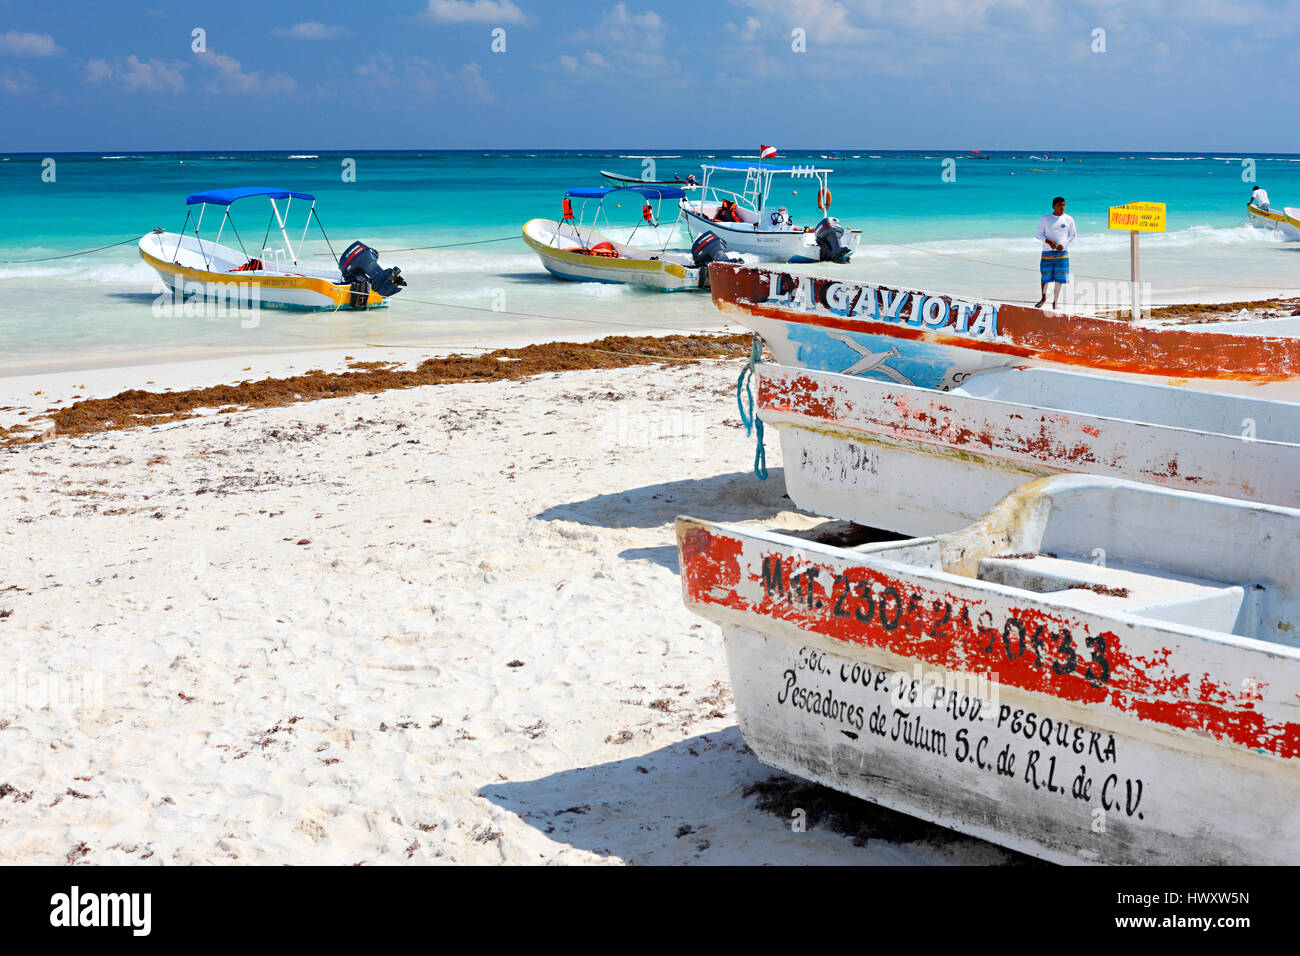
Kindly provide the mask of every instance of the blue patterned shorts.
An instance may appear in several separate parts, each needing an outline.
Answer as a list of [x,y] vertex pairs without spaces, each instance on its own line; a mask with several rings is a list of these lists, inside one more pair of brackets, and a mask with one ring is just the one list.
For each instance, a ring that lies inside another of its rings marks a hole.
[[1067,284],[1069,280],[1069,259],[1067,251],[1044,251],[1040,261],[1040,268],[1041,282],[1045,284],[1053,282]]

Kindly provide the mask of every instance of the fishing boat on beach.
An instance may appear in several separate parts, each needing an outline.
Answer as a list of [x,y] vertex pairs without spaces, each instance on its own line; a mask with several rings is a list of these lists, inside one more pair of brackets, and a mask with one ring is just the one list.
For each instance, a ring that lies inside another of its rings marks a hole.
[[1115,864],[1300,864],[1300,511],[1107,478],[1075,475],[1035,480],[1011,493],[974,524],[931,537],[845,547],[774,532],[678,518],[677,535],[684,601],[692,611],[721,625],[741,734],[759,759],[770,766],[941,825],[1052,861]]
[[[562,200],[562,220],[532,219],[523,226],[523,239],[538,255],[544,267],[555,277],[573,281],[635,284],[663,291],[681,291],[707,287],[707,264],[712,261],[728,261],[724,244],[711,234],[699,237],[690,251],[666,248],[678,234],[679,208],[673,205],[672,226],[659,249],[633,244],[638,232],[644,232],[647,241],[658,244],[663,200],[674,202],[686,196],[680,187],[639,185],[625,187],[586,187],[567,190]],[[605,200],[609,198],[641,197],[641,216],[625,241],[614,240],[588,227],[588,221],[597,226],[602,218],[610,226]],[[575,199],[582,205],[576,214],[573,205]],[[590,214],[586,210],[589,202],[596,204]]]
[[[832,197],[827,182],[832,169],[813,166],[764,164],[760,161],[727,161],[704,164],[700,197],[681,201],[688,231],[694,236],[711,231],[725,240],[730,251],[756,256],[761,261],[790,262],[847,262],[862,240],[860,230],[846,229],[829,213]],[[821,219],[814,228],[797,225],[788,210],[774,202],[771,191],[776,176],[788,176],[795,181],[806,180],[815,188],[817,206]],[[716,173],[744,173],[745,180],[739,192],[719,188],[715,180]]]
[[1253,226],[1273,230],[1281,238],[1287,241],[1300,241],[1300,208],[1286,206],[1282,212],[1262,208],[1250,202],[1247,209],[1249,220]]
[[1022,365],[1135,376],[1150,383],[1243,394],[1285,401],[1300,401],[1300,326],[1292,317],[1254,324],[1250,330],[1235,331],[1231,322],[1180,328],[1074,314],[906,288],[789,273],[778,270],[717,264],[711,267],[710,284],[716,306],[761,336],[779,364],[871,377],[924,388],[952,390],[980,371]]
[[[236,299],[267,307],[299,309],[365,309],[378,307],[407,284],[397,268],[384,269],[378,265],[378,252],[360,242],[351,243],[338,258],[338,269],[307,269],[299,261],[313,219],[329,244],[315,210],[314,195],[273,187],[239,187],[198,192],[187,197],[187,218],[179,234],[156,228],[138,241],[139,254],[175,296]],[[251,254],[245,249],[229,212],[233,202],[254,197],[266,197],[272,207],[266,235],[275,227],[284,246],[265,246]],[[288,232],[290,208],[294,198],[309,204],[296,250]],[[217,206],[224,211],[214,240],[205,240],[199,235],[207,205]],[[239,243],[240,250],[219,244],[227,224]],[[191,218],[195,219],[193,232],[187,232]]]
[[1300,404],[1190,390],[1073,371],[1017,366],[978,371],[947,393],[893,381],[765,363],[755,366],[758,416],[779,431],[787,494],[803,510],[909,535],[941,533],[973,522],[1011,491],[1033,478],[1079,472],[1300,509]]

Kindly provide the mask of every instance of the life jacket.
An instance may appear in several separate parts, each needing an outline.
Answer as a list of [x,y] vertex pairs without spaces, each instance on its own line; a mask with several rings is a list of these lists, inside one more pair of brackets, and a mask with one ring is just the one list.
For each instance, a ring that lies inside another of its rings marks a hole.
[[620,258],[619,254],[608,241],[597,244],[589,248],[577,247],[573,247],[565,248],[564,251],[568,252],[602,257],[615,258]]
[[730,200],[724,200],[719,207],[715,220],[721,222],[741,222],[745,221],[740,216],[735,202]]
[[650,203],[643,204],[643,220],[647,222],[654,223],[653,212]]
[[562,218],[566,221],[574,219],[574,212],[571,200],[567,197],[562,200]]
[[257,271],[262,271],[264,267],[261,258],[255,258],[229,271],[234,272]]

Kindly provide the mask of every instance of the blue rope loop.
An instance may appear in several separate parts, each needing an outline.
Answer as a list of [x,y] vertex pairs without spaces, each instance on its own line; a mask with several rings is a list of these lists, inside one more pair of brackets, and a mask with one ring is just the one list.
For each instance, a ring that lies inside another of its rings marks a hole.
[[766,480],[768,476],[764,443],[764,425],[756,413],[752,384],[754,369],[762,360],[762,340],[756,333],[753,337],[751,356],[745,367],[741,372],[737,382],[737,401],[740,418],[745,427],[747,436],[756,433],[756,449],[754,463],[754,474],[760,480]]

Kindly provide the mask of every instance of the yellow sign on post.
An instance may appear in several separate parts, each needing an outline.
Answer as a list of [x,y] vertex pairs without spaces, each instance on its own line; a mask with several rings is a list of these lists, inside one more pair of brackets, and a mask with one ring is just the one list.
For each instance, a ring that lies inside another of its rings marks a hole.
[[1109,207],[1108,228],[1126,230],[1130,232],[1131,280],[1131,315],[1134,320],[1140,319],[1139,240],[1139,232],[1166,232],[1166,204],[1156,202],[1132,202],[1122,206]]
[[1133,202],[1123,206],[1109,207],[1108,228],[1145,232],[1164,232],[1166,228],[1166,207],[1164,203],[1148,202]]

